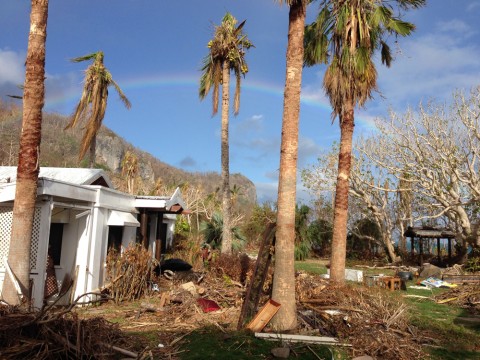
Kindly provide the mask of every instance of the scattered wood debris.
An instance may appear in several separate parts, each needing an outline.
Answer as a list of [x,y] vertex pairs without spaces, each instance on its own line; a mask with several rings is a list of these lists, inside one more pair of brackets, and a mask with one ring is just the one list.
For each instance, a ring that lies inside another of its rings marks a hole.
[[480,315],[480,284],[471,284],[467,285],[461,285],[451,289],[436,296],[435,299],[438,303],[446,303],[455,304],[459,306],[468,310],[471,314],[475,314]]

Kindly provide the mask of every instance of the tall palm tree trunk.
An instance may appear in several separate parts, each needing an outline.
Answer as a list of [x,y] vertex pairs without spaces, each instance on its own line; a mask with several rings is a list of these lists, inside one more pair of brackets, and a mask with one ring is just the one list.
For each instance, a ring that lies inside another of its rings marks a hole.
[[330,277],[332,281],[341,284],[345,283],[345,270],[346,248],[348,209],[348,203],[349,181],[351,169],[352,147],[352,143],[354,127],[354,102],[351,98],[345,100],[343,113],[340,116],[340,126],[341,134],[338,164],[338,171],[336,188],[332,244],[332,249],[330,265]]
[[230,254],[232,250],[231,219],[231,203],[229,175],[229,93],[230,71],[230,65],[228,61],[223,61],[222,78],[222,104],[221,137],[221,166],[222,188],[222,201],[223,223],[222,239],[221,254]]
[[280,169],[278,191],[278,202],[274,276],[272,298],[282,305],[271,323],[276,330],[287,330],[295,328],[297,323],[296,312],[295,285],[294,257],[295,225],[296,181],[298,149],[298,129],[300,106],[301,79],[302,75],[304,30],[306,13],[306,4],[304,0],[297,0],[290,5],[289,18],[288,43],[286,57],[286,78],[284,92],[284,103],[280,163]]
[[[37,184],[39,169],[38,161],[41,136],[42,110],[44,105],[45,47],[47,33],[46,32],[48,13],[48,0],[32,0],[31,5],[30,29],[26,63],[26,75],[23,96],[23,107],[22,130],[21,134],[15,198],[13,212],[13,218],[8,260],[10,266],[17,279],[22,290],[29,298],[30,258],[30,250],[36,198],[37,192]],[[3,297],[9,304],[21,304],[20,300],[9,276],[6,275],[3,292]]]

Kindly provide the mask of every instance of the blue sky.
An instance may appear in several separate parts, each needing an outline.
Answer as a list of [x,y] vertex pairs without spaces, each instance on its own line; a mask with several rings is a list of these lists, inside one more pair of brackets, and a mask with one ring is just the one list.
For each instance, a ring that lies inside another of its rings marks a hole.
[[[279,5],[272,0],[193,0],[189,1],[103,0],[50,0],[48,25],[46,64],[47,81],[46,110],[67,115],[71,113],[81,93],[83,73],[87,63],[71,63],[69,59],[101,50],[105,52],[105,64],[132,103],[130,111],[125,109],[112,88],[104,124],[138,148],[145,150],[168,164],[190,171],[220,171],[220,115],[211,117],[211,96],[201,102],[198,95],[201,62],[208,50],[206,46],[213,33],[213,24],[218,24],[227,10],[240,20],[247,20],[244,29],[255,46],[246,54],[250,71],[243,80],[240,114],[230,119],[230,168],[232,173],[241,172],[256,184],[259,201],[275,199],[277,190],[288,21],[288,7]],[[480,15],[480,0],[430,0],[425,8],[408,13],[405,18],[417,25],[414,36],[390,41],[396,59],[390,69],[378,65],[380,93],[356,114],[356,134],[372,131],[372,119],[384,115],[391,109],[402,112],[408,107],[431,100],[446,101],[455,90],[469,90],[480,83],[480,38],[477,22]],[[331,124],[330,107],[321,87],[324,67],[304,68],[300,122],[299,169],[314,163],[318,155],[339,139],[338,123]],[[0,97],[17,92],[15,85],[23,83],[25,59],[28,37],[30,2],[25,0],[3,1],[0,7]],[[313,2],[307,10],[307,22],[313,20],[318,10],[318,3]],[[300,190],[300,199],[306,198]]]

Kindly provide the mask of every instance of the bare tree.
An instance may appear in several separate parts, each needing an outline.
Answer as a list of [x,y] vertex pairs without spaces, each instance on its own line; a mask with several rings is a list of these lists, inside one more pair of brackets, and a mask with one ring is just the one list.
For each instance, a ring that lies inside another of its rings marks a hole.
[[458,233],[458,237],[464,244],[469,243],[475,246],[480,246],[480,237],[476,214],[480,197],[480,183],[478,157],[480,153],[479,119],[480,89],[476,88],[467,98],[463,93],[455,93],[451,107],[431,103],[426,106],[420,105],[417,111],[410,110],[402,115],[391,113],[389,121],[377,122],[379,132],[374,141],[378,146],[364,146],[359,149],[377,166],[409,183],[416,200],[424,210],[424,215],[417,214],[416,221],[446,217],[454,224]]

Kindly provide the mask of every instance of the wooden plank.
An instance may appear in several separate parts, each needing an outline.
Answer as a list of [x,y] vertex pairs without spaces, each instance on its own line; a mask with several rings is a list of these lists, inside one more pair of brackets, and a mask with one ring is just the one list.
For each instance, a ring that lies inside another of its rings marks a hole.
[[453,275],[444,275],[442,276],[442,280],[453,284],[470,283],[480,283],[480,275],[473,275],[475,274],[467,275],[457,275],[451,274]]
[[346,347],[352,346],[349,344],[341,343],[335,338],[331,337],[311,336],[290,334],[274,333],[260,333],[256,332],[255,337],[267,340],[276,341],[300,342],[305,343],[324,344],[328,345],[343,346],[348,346]]
[[271,262],[272,254],[272,249],[275,243],[275,233],[276,227],[275,223],[269,223],[262,236],[262,242],[260,246],[254,271],[247,289],[244,301],[242,307],[237,327],[238,330],[242,329],[248,321],[250,321],[257,311],[261,294],[267,273]]
[[247,330],[248,329],[254,332],[258,332],[262,330],[268,323],[277,312],[281,305],[273,300],[271,298],[261,309],[247,326]]

